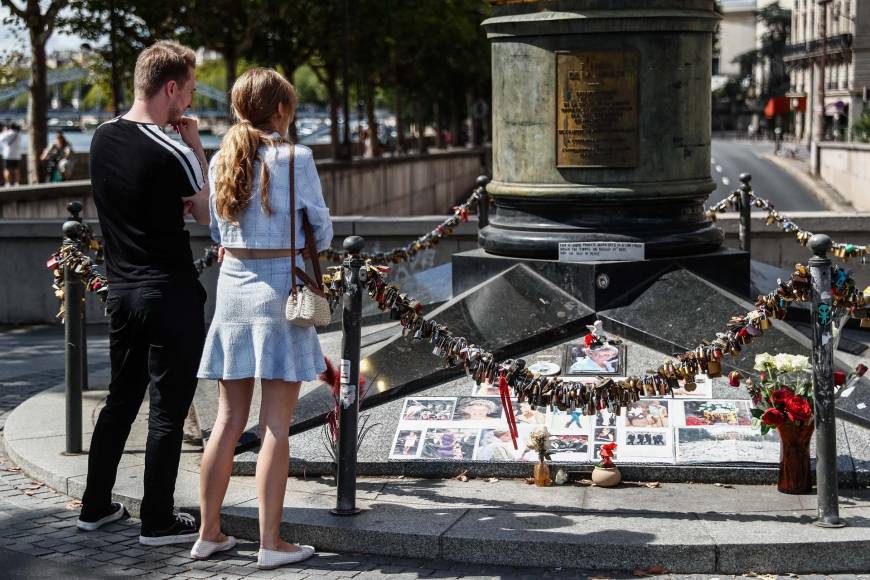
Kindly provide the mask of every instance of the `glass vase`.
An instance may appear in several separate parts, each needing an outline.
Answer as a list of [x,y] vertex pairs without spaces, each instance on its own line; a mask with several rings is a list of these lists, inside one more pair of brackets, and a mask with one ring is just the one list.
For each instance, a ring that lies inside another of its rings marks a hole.
[[780,439],[780,460],[778,484],[778,491],[789,494],[803,494],[811,492],[812,484],[810,461],[810,443],[814,428],[813,422],[806,424],[784,423],[778,427]]
[[550,470],[549,466],[544,460],[540,460],[534,467],[534,477],[535,485],[545,487],[551,485]]

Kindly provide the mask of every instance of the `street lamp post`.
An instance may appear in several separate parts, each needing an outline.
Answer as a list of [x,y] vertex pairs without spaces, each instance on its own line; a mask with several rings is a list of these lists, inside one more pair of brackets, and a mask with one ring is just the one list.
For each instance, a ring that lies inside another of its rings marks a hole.
[[815,135],[812,146],[812,170],[814,175],[820,176],[821,170],[821,150],[820,145],[825,136],[825,92],[827,40],[827,6],[831,0],[816,0],[819,7],[819,33],[821,44],[820,66],[817,81],[817,93]]

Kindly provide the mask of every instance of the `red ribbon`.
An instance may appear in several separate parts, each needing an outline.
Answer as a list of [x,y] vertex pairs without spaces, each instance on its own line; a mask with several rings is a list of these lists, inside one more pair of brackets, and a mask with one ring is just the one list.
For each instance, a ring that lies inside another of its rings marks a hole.
[[498,380],[498,386],[503,406],[507,419],[508,427],[512,440],[513,445],[515,450],[518,450],[517,440],[518,432],[511,401],[509,386],[504,374],[500,374]]

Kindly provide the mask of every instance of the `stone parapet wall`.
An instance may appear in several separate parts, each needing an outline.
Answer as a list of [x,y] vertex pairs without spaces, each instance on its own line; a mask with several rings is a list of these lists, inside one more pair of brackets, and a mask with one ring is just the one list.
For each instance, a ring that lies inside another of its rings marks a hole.
[[[51,288],[52,275],[45,267],[46,260],[59,246],[61,238],[61,219],[53,220],[0,220],[0,271],[7,273],[0,281],[0,324],[55,323],[58,305]],[[335,218],[333,247],[339,248],[343,239],[350,235],[362,235],[366,240],[366,252],[385,251],[401,245],[436,227],[445,217],[431,215],[399,219],[380,217],[344,216]],[[795,262],[806,262],[810,256],[809,250],[796,243],[793,235],[765,225],[761,215],[752,219],[752,258],[786,269],[792,268]],[[832,212],[796,212],[787,214],[803,227],[818,233],[826,233],[836,240],[870,245],[870,214],[844,214]],[[434,248],[420,252],[414,262],[392,265],[394,279],[399,282],[416,272],[449,262],[453,253],[477,248],[477,225],[473,215],[469,223],[460,225],[453,235]],[[726,234],[726,245],[736,248],[738,222],[736,214],[723,214],[717,223]],[[209,243],[207,228],[190,223],[193,256],[198,258]],[[209,267],[200,279],[208,291],[207,316],[211,315],[218,269]],[[92,322],[103,321],[103,307],[96,298],[88,294],[88,319]],[[861,268],[859,261],[854,270],[856,280],[862,288],[870,284],[870,266]],[[99,234],[99,227],[94,223],[94,230]]]
[[[316,161],[326,202],[334,215],[352,215],[357,214],[404,217],[448,212],[454,204],[470,194],[479,175],[489,174],[490,148],[452,150],[425,155],[413,155],[372,159],[357,159],[352,162]],[[96,217],[89,180],[83,179],[55,184],[37,184],[5,189],[0,187],[0,219],[40,219],[63,218],[67,216],[66,204],[77,199],[85,205],[84,216],[90,218]]]
[[870,144],[832,143],[821,143],[820,148],[821,178],[835,189],[859,211],[870,211]]

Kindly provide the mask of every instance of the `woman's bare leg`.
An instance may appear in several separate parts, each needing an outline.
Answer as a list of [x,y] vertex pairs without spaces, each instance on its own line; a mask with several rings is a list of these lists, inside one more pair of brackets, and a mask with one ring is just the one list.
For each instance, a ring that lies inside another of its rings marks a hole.
[[289,382],[278,380],[262,380],[262,399],[260,415],[260,427],[262,442],[256,468],[256,483],[259,507],[260,547],[266,549],[288,551],[296,551],[297,547],[281,540],[279,534],[284,498],[288,476],[289,458],[289,428],[299,395],[300,382]]
[[201,521],[200,539],[218,542],[226,538],[221,532],[220,512],[231,474],[236,443],[247,425],[254,384],[253,378],[245,379],[219,381],[220,394],[217,418],[204,452],[201,465],[200,488]]

